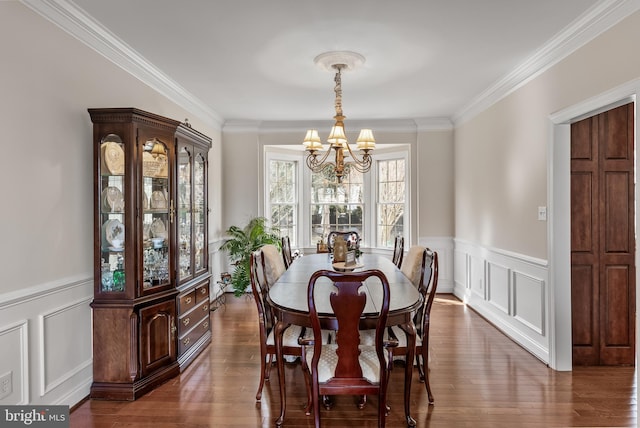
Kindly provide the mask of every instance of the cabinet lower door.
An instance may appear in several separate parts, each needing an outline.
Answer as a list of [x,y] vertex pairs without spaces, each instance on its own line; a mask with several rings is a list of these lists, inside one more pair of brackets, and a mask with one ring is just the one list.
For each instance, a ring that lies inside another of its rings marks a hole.
[[141,374],[143,377],[148,375],[156,370],[165,366],[176,360],[176,340],[175,336],[176,330],[175,322],[176,318],[176,311],[175,300],[169,300],[140,309],[140,350]]

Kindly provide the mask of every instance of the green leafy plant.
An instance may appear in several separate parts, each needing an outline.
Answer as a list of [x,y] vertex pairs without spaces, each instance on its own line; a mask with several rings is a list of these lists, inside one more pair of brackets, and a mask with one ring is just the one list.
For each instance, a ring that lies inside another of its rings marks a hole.
[[267,225],[267,219],[263,217],[256,217],[251,219],[245,227],[232,226],[225,232],[231,237],[222,244],[221,249],[229,254],[229,259],[235,267],[231,277],[231,282],[235,296],[240,296],[245,293],[250,284],[250,256],[252,252],[267,244],[272,244],[280,248],[281,242],[278,229]]

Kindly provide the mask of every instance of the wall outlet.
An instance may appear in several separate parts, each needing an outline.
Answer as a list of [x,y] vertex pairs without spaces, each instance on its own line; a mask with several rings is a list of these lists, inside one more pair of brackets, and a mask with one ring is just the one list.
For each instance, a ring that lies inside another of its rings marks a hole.
[[12,393],[12,372],[10,371],[0,376],[0,399],[3,399],[8,396]]

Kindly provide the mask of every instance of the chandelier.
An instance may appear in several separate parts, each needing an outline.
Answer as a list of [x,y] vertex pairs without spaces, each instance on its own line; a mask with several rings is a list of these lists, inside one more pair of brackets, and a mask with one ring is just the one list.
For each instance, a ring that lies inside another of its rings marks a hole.
[[[315,173],[320,172],[327,168],[333,167],[338,182],[340,183],[343,177],[350,167],[360,172],[365,173],[370,170],[372,163],[372,158],[369,152],[375,149],[375,140],[371,129],[362,129],[356,141],[357,149],[363,153],[359,158],[352,149],[347,140],[344,127],[344,116],[342,108],[342,95],[341,74],[342,70],[349,70],[364,62],[364,57],[356,53],[342,51],[340,52],[328,52],[320,55],[313,59],[315,63],[322,66],[326,69],[335,70],[335,88],[335,122],[327,140],[329,147],[325,150],[321,142],[317,129],[308,130],[304,139],[303,144],[308,154],[306,160],[307,166]],[[333,149],[335,155],[334,160],[330,160],[329,156]],[[345,158],[352,158],[346,162]]]

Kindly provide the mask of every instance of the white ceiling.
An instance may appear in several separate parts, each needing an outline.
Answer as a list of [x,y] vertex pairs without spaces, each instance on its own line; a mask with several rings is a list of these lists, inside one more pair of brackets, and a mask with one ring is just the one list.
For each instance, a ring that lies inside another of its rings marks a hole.
[[[456,118],[500,86],[513,85],[557,59],[587,26],[592,26],[626,0],[269,0],[73,0],[47,0],[59,8],[72,9],[85,20],[139,55],[137,62],[141,62],[207,108],[223,122],[239,120],[285,121],[300,120],[329,120],[333,115],[333,74],[314,65],[313,60],[318,54],[333,50],[355,51],[365,56],[366,63],[355,71],[343,73],[343,109],[348,119],[381,119]],[[38,9],[37,0],[23,0],[28,6]]]

